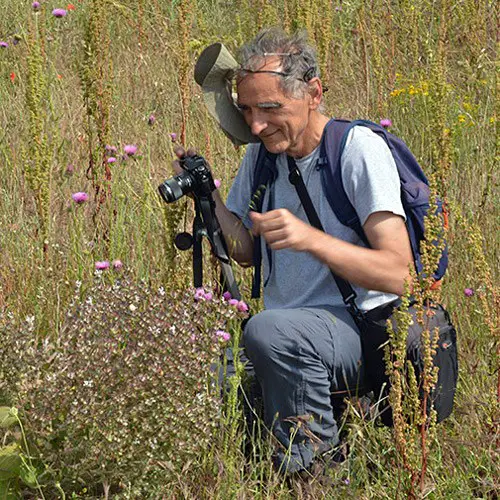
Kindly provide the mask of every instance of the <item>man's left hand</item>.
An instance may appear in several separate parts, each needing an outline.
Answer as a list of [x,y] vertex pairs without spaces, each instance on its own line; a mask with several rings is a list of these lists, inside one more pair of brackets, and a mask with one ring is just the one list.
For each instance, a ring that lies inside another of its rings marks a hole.
[[271,249],[275,250],[286,249],[286,248],[298,251],[306,251],[311,238],[315,236],[312,233],[316,230],[311,226],[295,216],[286,209],[276,209],[265,213],[250,212],[250,218],[253,224],[252,231],[253,235],[260,235],[264,237]]

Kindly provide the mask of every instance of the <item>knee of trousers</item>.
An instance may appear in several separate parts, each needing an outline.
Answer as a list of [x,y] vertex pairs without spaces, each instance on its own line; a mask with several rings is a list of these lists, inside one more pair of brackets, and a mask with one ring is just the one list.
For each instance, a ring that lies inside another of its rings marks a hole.
[[290,349],[290,344],[291,340],[285,332],[289,330],[289,321],[283,311],[279,310],[264,310],[250,319],[246,325],[243,334],[243,341],[246,353],[250,360],[255,364],[260,364],[264,362],[273,360],[279,353]]

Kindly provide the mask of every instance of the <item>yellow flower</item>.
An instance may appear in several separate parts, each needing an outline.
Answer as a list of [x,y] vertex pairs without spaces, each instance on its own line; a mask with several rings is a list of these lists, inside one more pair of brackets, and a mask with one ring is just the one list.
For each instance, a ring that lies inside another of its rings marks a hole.
[[406,92],[406,89],[404,88],[399,88],[401,89],[396,89],[390,93],[391,98],[392,97],[396,97],[400,95],[401,94]]
[[458,115],[458,122],[460,123],[464,123],[466,120],[466,116],[462,114]]

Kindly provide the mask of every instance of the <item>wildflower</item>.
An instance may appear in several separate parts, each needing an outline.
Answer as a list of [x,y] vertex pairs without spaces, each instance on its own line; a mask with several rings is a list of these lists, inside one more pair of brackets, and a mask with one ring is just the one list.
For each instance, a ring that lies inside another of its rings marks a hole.
[[214,184],[216,189],[219,189],[221,185],[221,181],[218,179],[214,179]]
[[76,203],[81,204],[87,201],[89,197],[88,198],[88,194],[84,192],[77,192],[72,194],[72,198]]
[[466,116],[462,114],[458,115],[458,122],[460,123],[464,123],[466,120]]
[[237,310],[241,312],[248,312],[249,309],[247,304],[243,301],[239,301],[236,306]]
[[350,483],[350,481],[347,477],[345,480],[344,478],[344,483],[347,485],[351,484]]
[[70,3],[67,6],[67,10],[70,11],[74,11],[75,9],[75,5]]
[[67,11],[64,9],[60,8],[57,8],[52,11],[52,15],[57,18],[61,18],[66,16],[67,15]]
[[467,297],[472,297],[470,296],[474,295],[474,290],[470,288],[465,288],[464,291],[464,295]]
[[205,298],[205,292],[203,288],[197,288],[195,291],[194,297],[195,301],[198,301]]
[[107,159],[107,163],[110,164],[114,163],[118,160],[114,157],[110,157]]
[[216,337],[220,340],[224,342],[225,342],[229,341],[231,337],[229,333],[222,330],[217,330],[216,333]]
[[0,41],[0,47],[3,48],[8,48],[9,44],[8,43],[4,41]]
[[74,165],[72,164],[68,164],[65,171],[66,175],[71,176],[74,172]]
[[106,152],[110,153],[114,153],[117,152],[117,148],[115,146],[109,145],[105,145],[105,148]]
[[133,156],[137,151],[137,146],[135,145],[129,144],[124,146],[124,150],[125,154],[129,156]]
[[152,114],[151,114],[148,119],[148,125],[150,125],[150,126],[154,125],[154,124],[156,120],[155,116]]
[[109,268],[110,266],[110,265],[109,261],[98,261],[96,262],[95,263],[95,269],[98,270],[105,270]]
[[35,0],[32,4],[33,11],[34,9],[35,11],[40,9],[41,5],[40,6],[40,2],[36,1]]
[[16,77],[16,76],[15,72],[11,72],[10,74],[10,78],[11,82],[15,82],[14,81]]
[[229,305],[233,306],[237,306],[239,302],[237,299],[231,299],[229,300],[228,301]]
[[388,128],[392,126],[392,121],[390,119],[386,118],[385,118],[380,121],[380,125],[385,128]]
[[230,292],[229,291],[225,291],[227,292],[224,292],[222,296],[224,300],[229,301],[232,297]]
[[177,134],[175,133],[170,133],[170,137],[172,141],[172,142],[176,142],[177,138]]
[[114,259],[112,263],[113,269],[118,270],[123,268],[123,264],[121,260],[117,259]]

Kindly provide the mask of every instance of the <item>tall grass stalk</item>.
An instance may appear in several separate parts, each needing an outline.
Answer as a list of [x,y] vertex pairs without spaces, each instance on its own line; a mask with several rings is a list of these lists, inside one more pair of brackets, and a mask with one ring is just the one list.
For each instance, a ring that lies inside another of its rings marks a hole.
[[36,211],[38,216],[38,237],[47,263],[51,217],[51,197],[52,155],[50,147],[48,112],[47,104],[49,100],[49,85],[47,79],[47,64],[43,47],[44,43],[43,32],[37,17],[29,22],[27,46],[28,50],[27,65],[26,106],[29,113],[29,138],[28,148],[25,154],[25,176],[35,198]]

